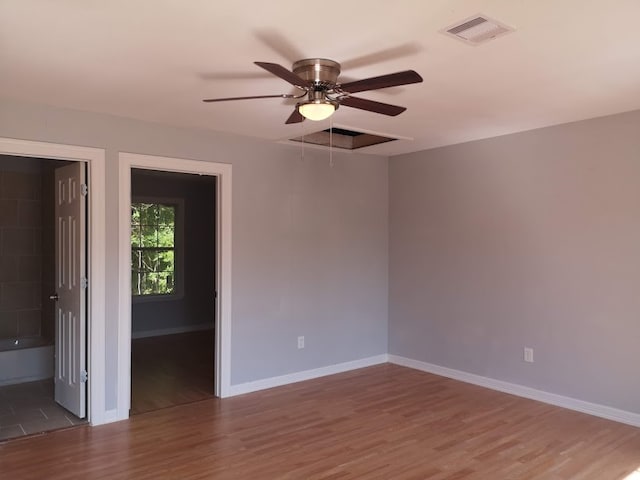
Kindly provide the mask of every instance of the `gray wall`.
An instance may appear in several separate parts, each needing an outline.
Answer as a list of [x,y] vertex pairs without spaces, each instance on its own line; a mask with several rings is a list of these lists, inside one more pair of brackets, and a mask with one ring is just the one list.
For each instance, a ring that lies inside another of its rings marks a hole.
[[[640,413],[640,383],[638,376],[640,282],[640,111],[396,157],[390,160],[390,242],[389,353]],[[535,363],[529,365],[522,360],[524,346],[535,348]]]
[[179,199],[183,200],[183,269],[177,273],[183,275],[183,290],[178,297],[156,301],[144,300],[140,302],[132,299],[132,333],[145,335],[162,330],[189,331],[190,327],[200,327],[208,325],[213,329],[214,313],[215,242],[214,237],[215,213],[215,177],[181,174],[159,175],[155,172],[133,169],[131,180],[132,196]]
[[[104,148],[107,154],[106,177],[106,312],[107,409],[115,408],[118,276],[118,222],[117,213],[118,151],[125,151],[233,164],[232,380],[233,384],[315,368],[385,353],[387,349],[388,181],[387,158],[334,152],[335,167],[329,168],[328,152],[307,148],[303,160],[299,148],[211,132],[175,128],[117,117],[0,100],[0,136],[30,140],[47,141]],[[306,335],[306,349],[296,349],[297,335]]]

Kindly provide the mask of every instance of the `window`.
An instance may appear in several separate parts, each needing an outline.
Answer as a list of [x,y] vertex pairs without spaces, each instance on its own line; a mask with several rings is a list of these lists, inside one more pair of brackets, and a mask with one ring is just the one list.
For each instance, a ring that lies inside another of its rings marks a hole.
[[177,273],[179,269],[180,256],[177,248],[179,239],[177,223],[181,214],[180,201],[133,201],[131,207],[131,249],[132,295],[136,298],[156,296],[172,297],[178,293],[179,289]]

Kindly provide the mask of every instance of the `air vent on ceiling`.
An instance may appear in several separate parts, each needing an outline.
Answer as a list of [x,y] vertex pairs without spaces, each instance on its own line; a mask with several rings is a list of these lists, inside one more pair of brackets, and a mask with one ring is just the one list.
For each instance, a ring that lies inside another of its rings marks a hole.
[[475,15],[448,27],[441,32],[463,41],[468,44],[477,45],[514,31],[515,29],[493,19],[485,15]]
[[318,132],[307,134],[302,137],[292,138],[291,141],[301,142],[323,146],[330,146],[343,149],[351,150],[379,144],[396,140],[396,138],[362,132],[341,128],[325,129]]

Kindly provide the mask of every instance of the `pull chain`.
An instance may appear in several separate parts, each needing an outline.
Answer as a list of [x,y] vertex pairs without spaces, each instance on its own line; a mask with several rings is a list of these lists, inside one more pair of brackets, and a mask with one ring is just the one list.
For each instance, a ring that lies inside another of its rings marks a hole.
[[304,124],[305,123],[301,122],[301,131],[302,129],[301,142],[302,146],[301,147],[301,161],[304,161],[305,157],[305,133]]
[[332,116],[330,119],[330,137],[329,141],[330,151],[330,160],[329,164],[332,169],[334,165],[333,156],[333,152],[332,143],[333,137],[332,139],[333,133],[333,127]]

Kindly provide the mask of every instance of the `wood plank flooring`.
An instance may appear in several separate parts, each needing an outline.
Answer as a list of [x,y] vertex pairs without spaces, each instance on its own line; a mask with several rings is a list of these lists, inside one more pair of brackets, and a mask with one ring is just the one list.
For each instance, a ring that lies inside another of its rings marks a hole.
[[640,468],[640,429],[390,364],[386,364],[227,399],[212,399],[138,415],[127,421],[96,427],[79,427],[0,445],[0,477],[8,479],[314,479],[484,480],[523,479],[621,480]]
[[137,339],[132,341],[132,386],[131,415],[210,398],[214,396],[213,378],[214,374],[214,334],[212,330]]

